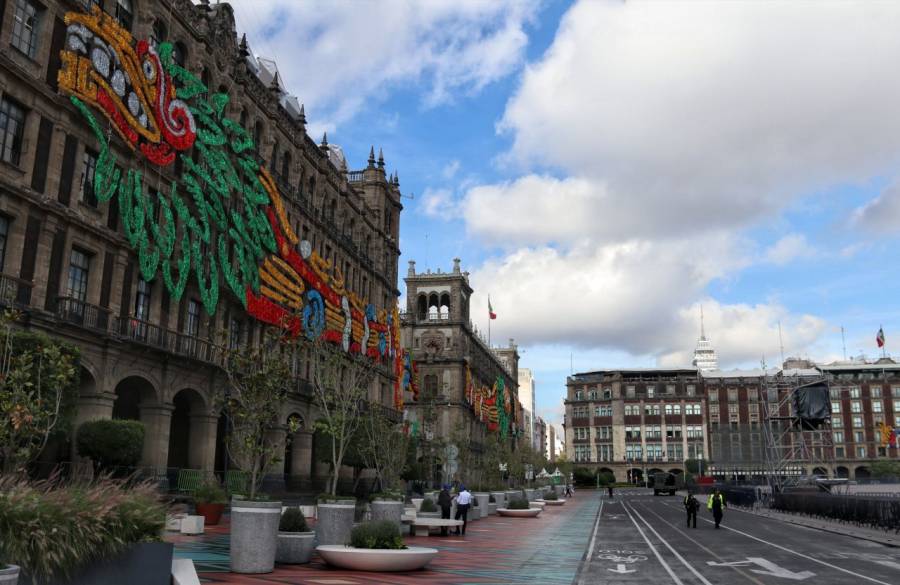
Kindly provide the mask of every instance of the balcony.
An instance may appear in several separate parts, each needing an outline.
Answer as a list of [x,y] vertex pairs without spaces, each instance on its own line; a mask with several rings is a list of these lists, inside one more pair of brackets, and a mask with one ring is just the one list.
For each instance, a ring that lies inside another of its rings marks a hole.
[[378,412],[385,418],[391,422],[397,424],[403,421],[403,412],[394,409],[375,402],[364,401],[360,409],[362,413],[374,412]]
[[165,329],[151,323],[134,318],[114,318],[110,331],[121,339],[139,343],[178,355],[209,363],[222,364],[222,348],[208,340],[202,339],[196,336]]
[[33,287],[32,283],[21,279],[6,275],[0,273],[0,306],[11,308],[21,308],[30,306]]
[[57,297],[56,308],[56,314],[59,319],[72,324],[92,330],[105,332],[109,329],[110,322],[111,310],[93,305],[72,297],[64,297]]
[[349,183],[363,182],[364,178],[364,170],[360,170],[356,171],[351,171],[347,172],[347,179]]

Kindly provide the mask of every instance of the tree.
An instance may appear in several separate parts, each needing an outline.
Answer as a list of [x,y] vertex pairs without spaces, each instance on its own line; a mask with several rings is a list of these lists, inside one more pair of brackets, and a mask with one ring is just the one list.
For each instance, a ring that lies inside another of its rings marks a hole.
[[67,405],[73,405],[77,391],[76,379],[78,355],[77,349],[43,335],[14,329],[13,324],[19,316],[11,311],[0,316],[0,464],[4,473],[23,473],[27,465],[41,453],[51,435],[66,419]]
[[79,455],[91,459],[97,471],[134,467],[140,460],[143,449],[145,434],[144,424],[140,421],[102,419],[83,422],[78,429],[76,445]]
[[331,450],[331,475],[327,488],[328,494],[336,495],[340,470],[348,449],[362,422],[361,416],[368,394],[368,389],[375,375],[374,364],[367,356],[345,352],[325,340],[307,341],[310,351],[310,358],[312,385],[320,413],[315,427],[328,437]]
[[900,462],[885,460],[880,460],[872,463],[870,467],[871,475],[876,478],[900,478]]
[[399,489],[399,483],[407,462],[407,454],[410,442],[403,432],[401,424],[389,416],[383,407],[379,405],[370,405],[363,416],[362,427],[362,435],[364,442],[361,449],[363,458],[367,466],[375,470],[379,491],[386,491]]
[[[250,474],[249,499],[254,500],[267,470],[280,459],[284,449],[284,440],[273,440],[268,431],[279,426],[282,405],[289,395],[293,378],[286,353],[292,348],[278,330],[270,329],[265,331],[259,344],[255,347],[243,346],[225,351],[224,367],[228,380],[228,385],[225,395],[220,398],[231,422],[231,430],[226,441],[226,446],[231,457],[241,469]],[[288,423],[290,433],[297,431],[297,420],[291,419]]]

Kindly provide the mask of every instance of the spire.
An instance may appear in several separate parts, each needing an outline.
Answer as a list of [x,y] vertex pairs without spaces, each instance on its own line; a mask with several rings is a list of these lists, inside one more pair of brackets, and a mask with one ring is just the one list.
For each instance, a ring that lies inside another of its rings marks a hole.
[[327,131],[323,133],[323,137],[320,146],[320,148],[325,149],[329,148],[328,147],[327,135]]
[[396,186],[399,186],[399,176],[398,171],[395,171],[394,174],[394,180],[393,184]]
[[277,92],[281,91],[279,75],[279,71],[276,71],[274,76],[270,85],[270,90]]
[[239,46],[240,51],[241,55],[245,57],[249,55],[249,49],[247,41],[246,32],[242,36]]
[[305,108],[304,104],[301,104],[298,120],[301,124],[305,126],[306,123]]
[[706,339],[705,333],[704,320],[703,308],[701,303],[700,308],[700,318],[701,332],[700,337],[701,341]]
[[375,168],[375,163],[374,146],[371,146],[369,155],[368,160],[368,168]]
[[378,159],[378,168],[383,169],[384,169],[384,160],[382,148],[380,146],[379,150]]

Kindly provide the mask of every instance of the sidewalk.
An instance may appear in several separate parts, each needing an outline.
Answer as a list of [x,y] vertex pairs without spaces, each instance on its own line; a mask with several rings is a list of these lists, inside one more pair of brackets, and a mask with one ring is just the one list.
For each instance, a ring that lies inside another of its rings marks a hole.
[[198,537],[170,536],[166,540],[176,543],[175,558],[192,558],[202,582],[249,585],[294,584],[321,584],[344,585],[387,583],[400,585],[426,583],[437,585],[488,584],[523,584],[570,585],[574,579],[589,539],[600,501],[597,492],[584,490],[568,500],[565,506],[545,509],[537,519],[520,519],[492,516],[470,523],[465,537],[404,537],[407,546],[421,546],[439,549],[439,554],[426,570],[406,573],[372,573],[345,571],[328,568],[315,554],[312,563],[305,565],[279,565],[273,573],[255,576],[228,573],[228,524],[210,527],[207,534]]
[[732,509],[773,519],[792,524],[848,536],[859,539],[866,540],[893,547],[900,547],[900,534],[896,533],[868,528],[826,519],[794,514],[785,513],[765,508],[752,508],[736,507]]

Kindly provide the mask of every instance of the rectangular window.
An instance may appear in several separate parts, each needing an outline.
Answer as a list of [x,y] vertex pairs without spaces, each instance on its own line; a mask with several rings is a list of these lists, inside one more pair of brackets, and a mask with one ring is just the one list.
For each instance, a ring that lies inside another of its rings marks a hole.
[[833,432],[833,442],[836,443],[842,443],[844,442],[844,438],[843,431],[835,431],[837,432]]
[[84,152],[82,173],[80,181],[80,201],[93,208],[97,208],[98,203],[94,186],[94,176],[96,168],[97,158],[97,153],[86,148]]
[[629,398],[634,398],[635,396],[635,386],[631,385],[627,385],[629,386],[626,386],[626,397]]
[[851,400],[851,412],[854,413],[860,413],[862,412],[862,408],[861,401],[857,400],[853,400],[852,402]]
[[606,444],[602,444],[597,446],[598,456],[598,461],[613,461],[613,450],[612,445]]
[[0,215],[0,272],[3,271],[5,264],[5,254],[7,246],[9,227],[10,222],[7,217]]
[[893,401],[893,408],[894,412],[900,412],[900,400],[899,400],[895,398]]
[[845,450],[843,446],[837,446],[839,447],[835,447],[835,456],[838,458],[844,458],[845,456]]
[[708,398],[710,403],[714,403],[718,402],[719,394],[717,389],[711,389],[708,393]]
[[44,9],[31,0],[16,0],[11,45],[32,59],[35,59],[40,31],[40,23]]
[[195,337],[199,335],[200,319],[200,303],[196,300],[192,299],[188,301],[187,315],[187,319],[185,323],[185,333],[190,336]]
[[601,405],[594,408],[594,416],[612,416],[612,405]]
[[713,404],[709,406],[710,410],[710,417],[715,420],[718,421],[720,417],[720,413],[718,404]]
[[666,385],[666,393],[670,395],[674,395],[676,392],[676,386],[673,384],[668,384],[670,385]]
[[860,398],[860,393],[861,395],[860,388],[858,387],[851,387],[849,391],[850,397],[851,398],[856,399]]
[[832,401],[831,406],[831,411],[833,414],[840,413],[841,411],[841,403],[838,401]]
[[861,416],[853,416],[852,419],[852,424],[854,428],[862,428],[863,426],[863,417]]
[[134,316],[137,320],[147,322],[150,318],[151,285],[152,284],[139,277],[135,302]]
[[836,387],[831,387],[829,391],[830,398],[835,399],[839,399],[841,396],[841,389]]
[[241,335],[241,324],[239,320],[235,318],[231,318],[229,328],[229,348],[233,350],[238,348],[240,343]]
[[606,387],[602,390],[603,394],[603,398],[606,399],[611,399],[612,397],[612,392],[611,388],[607,387]]
[[864,432],[860,431],[854,431],[853,435],[854,437],[854,442],[859,443],[865,443]]
[[649,398],[653,398],[655,395],[655,387],[649,384],[646,388],[646,396]]
[[731,402],[737,402],[738,398],[738,390],[733,388],[731,388],[727,390],[728,397],[728,401]]
[[90,255],[74,247],[71,252],[66,296],[81,302],[86,302],[90,263]]
[[123,28],[129,31],[131,30],[133,15],[131,0],[117,0],[116,11],[116,19]]
[[839,417],[832,418],[832,428],[843,428],[843,421],[842,417],[838,416]]
[[695,396],[695,386],[692,384],[688,385],[686,385],[685,389],[687,397],[688,396]]
[[859,458],[863,459],[867,457],[867,450],[865,446],[857,446],[856,449],[856,454],[857,458]]
[[4,96],[0,104],[0,159],[13,165],[18,165],[21,157],[26,110],[18,103]]
[[880,387],[870,387],[870,396],[873,398],[881,398],[882,396],[882,388]]
[[873,400],[871,403],[871,409],[873,413],[879,413],[883,412],[883,402],[880,400]]

